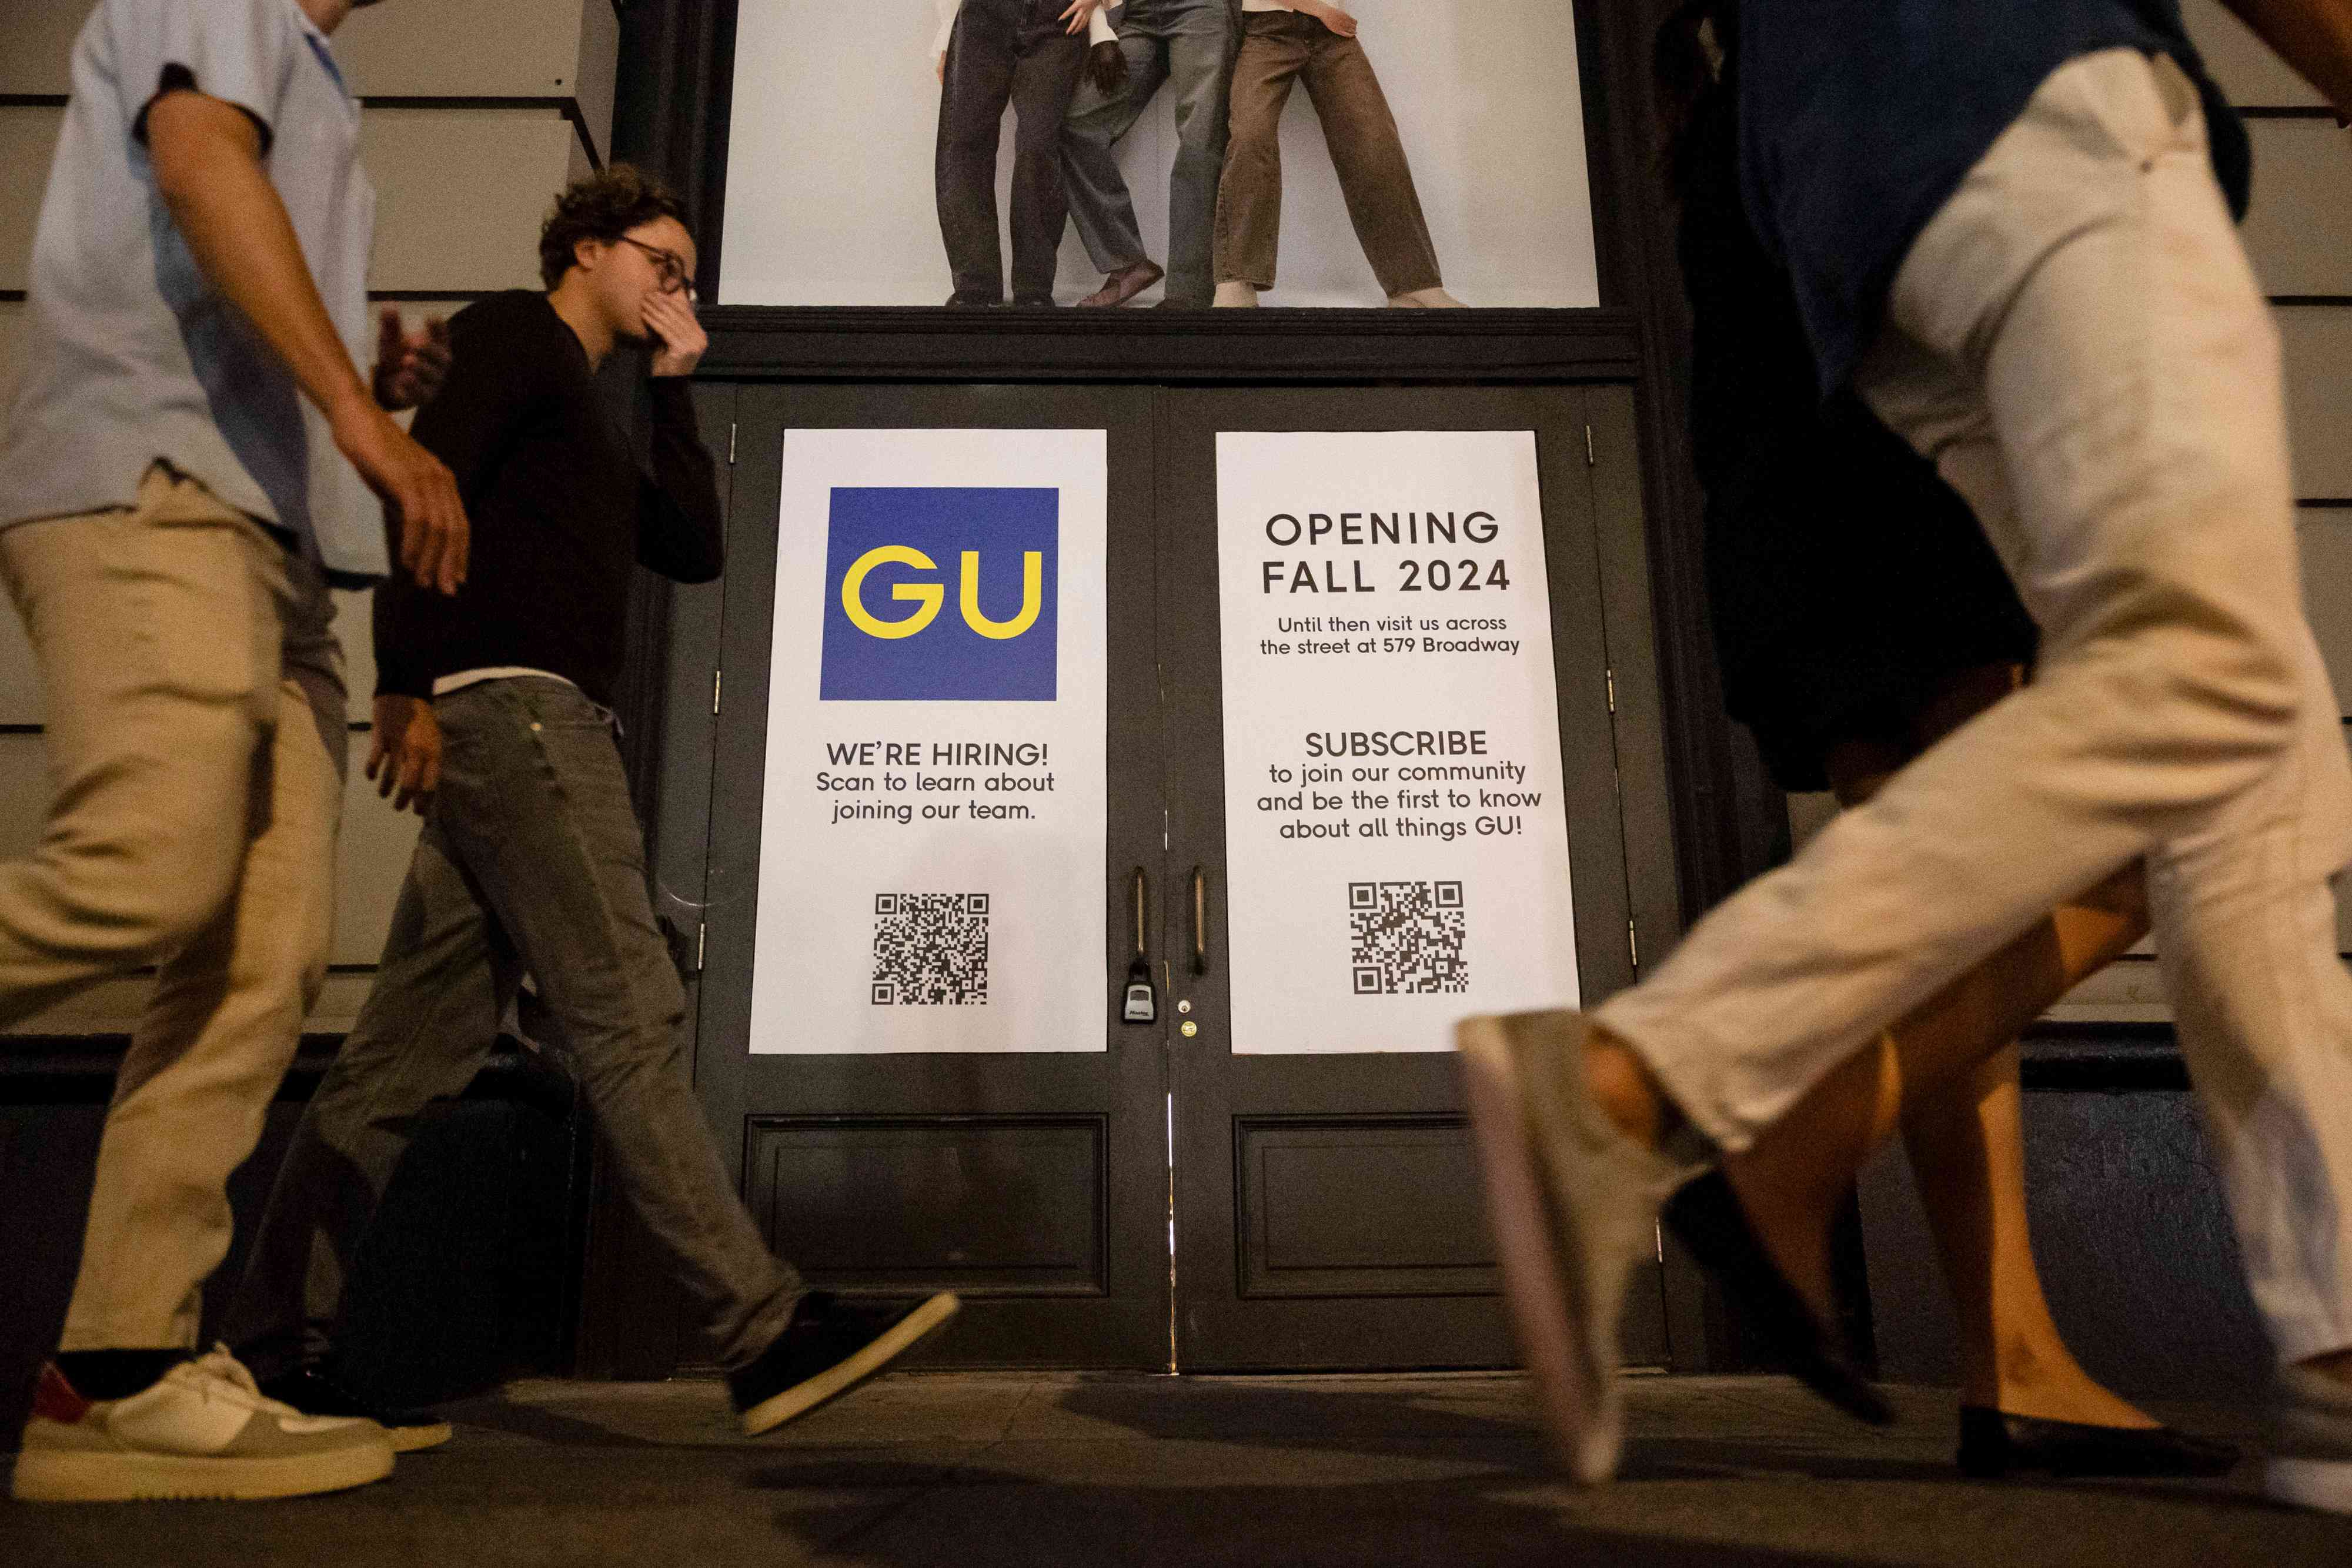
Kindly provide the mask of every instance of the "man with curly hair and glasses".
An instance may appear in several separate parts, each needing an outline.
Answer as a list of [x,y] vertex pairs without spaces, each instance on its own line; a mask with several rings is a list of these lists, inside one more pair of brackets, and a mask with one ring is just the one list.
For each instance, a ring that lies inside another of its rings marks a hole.
[[[376,695],[368,774],[383,795],[425,818],[368,1002],[307,1110],[274,1186],[228,1325],[230,1339],[273,1396],[314,1414],[371,1414],[406,1448],[441,1442],[449,1429],[423,1413],[379,1412],[337,1375],[334,1355],[345,1284],[361,1238],[427,1103],[463,1092],[493,1048],[504,1011],[528,972],[569,1056],[620,1186],[698,1310],[747,1433],[761,1433],[847,1390],[947,1321],[957,1300],[940,1293],[910,1310],[863,1309],[814,1291],[767,1248],[720,1160],[688,1078],[684,990],[650,904],[642,843],[607,706],[621,672],[627,590],[634,564],[686,583],[713,580],[723,568],[723,520],[712,460],[697,432],[688,379],[708,342],[693,311],[697,248],[674,196],[635,169],[616,165],[566,190],[541,233],[542,292],[511,291],[470,306],[451,322],[453,361],[444,392],[417,417],[415,437],[453,470],[477,523],[471,579],[454,601],[394,587],[375,599]],[[652,472],[646,473],[597,389],[594,371],[624,342],[648,350]]]

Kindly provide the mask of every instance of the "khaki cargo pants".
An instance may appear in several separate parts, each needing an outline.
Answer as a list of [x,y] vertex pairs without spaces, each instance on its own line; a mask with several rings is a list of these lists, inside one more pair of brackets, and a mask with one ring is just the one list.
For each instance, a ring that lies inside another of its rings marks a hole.
[[327,587],[314,567],[289,555],[257,524],[160,462],[143,477],[133,507],[16,524],[0,532],[0,570],[31,639],[43,684],[51,803],[41,840],[29,857],[0,865],[0,1022],[13,1022],[104,978],[154,964],[159,975],[121,1067],[105,1126],[75,1290],[62,1350],[193,1346],[204,1281],[224,1258],[232,1234],[226,1180],[252,1151],[324,976],[331,925],[332,867],[345,763],[345,688]]

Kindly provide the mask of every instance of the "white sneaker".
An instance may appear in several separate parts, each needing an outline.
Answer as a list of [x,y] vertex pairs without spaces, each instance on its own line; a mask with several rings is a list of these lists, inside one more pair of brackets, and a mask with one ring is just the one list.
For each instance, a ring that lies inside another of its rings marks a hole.
[[1623,1443],[1618,1330],[1632,1271],[1655,1259],[1658,1213],[1665,1198],[1704,1163],[1648,1150],[1618,1130],[1584,1092],[1582,1054],[1590,1027],[1577,1012],[1551,1011],[1469,1018],[1456,1026],[1468,1112],[1510,1314],[1544,1417],[1565,1469],[1583,1485],[1602,1484],[1615,1474]]
[[2265,1467],[2265,1490],[2274,1500],[2319,1511],[2352,1515],[2352,1386],[2290,1364],[2279,1368],[2270,1457]]
[[82,1397],[53,1364],[45,1366],[11,1484],[14,1498],[28,1501],[110,1501],[144,1500],[260,1500],[337,1490],[383,1479],[394,1466],[394,1449],[383,1427],[369,1420],[310,1416],[261,1396],[249,1372],[224,1348],[175,1366],[152,1387],[124,1399],[93,1402]]

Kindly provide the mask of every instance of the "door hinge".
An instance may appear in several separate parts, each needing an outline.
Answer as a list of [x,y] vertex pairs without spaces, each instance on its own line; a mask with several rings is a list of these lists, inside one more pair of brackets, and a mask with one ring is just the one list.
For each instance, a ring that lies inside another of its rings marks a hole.
[[728,462],[730,466],[735,465],[737,458],[737,447],[738,425],[730,421]]
[[1617,711],[1617,701],[1614,688],[1613,668],[1605,670],[1606,690],[1608,712],[1613,716]]
[[1588,466],[1597,466],[1597,458],[1593,429],[1589,423],[1585,429]]
[[1628,928],[1629,954],[1634,972],[1638,976],[1639,967],[1638,937],[1633,921],[1629,916]]
[[704,971],[707,945],[707,923],[698,922],[698,930],[695,966],[695,973],[699,974]]
[[715,716],[720,714],[723,682],[723,670],[715,669],[713,680],[713,696],[711,713]]

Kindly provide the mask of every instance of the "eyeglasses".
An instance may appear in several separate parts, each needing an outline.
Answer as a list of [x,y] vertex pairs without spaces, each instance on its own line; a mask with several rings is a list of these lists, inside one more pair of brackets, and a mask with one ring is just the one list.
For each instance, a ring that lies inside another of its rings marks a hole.
[[684,260],[674,252],[642,242],[625,235],[619,240],[646,253],[653,261],[658,276],[661,291],[666,294],[684,293],[689,305],[698,304],[698,295],[688,278],[688,269]]

